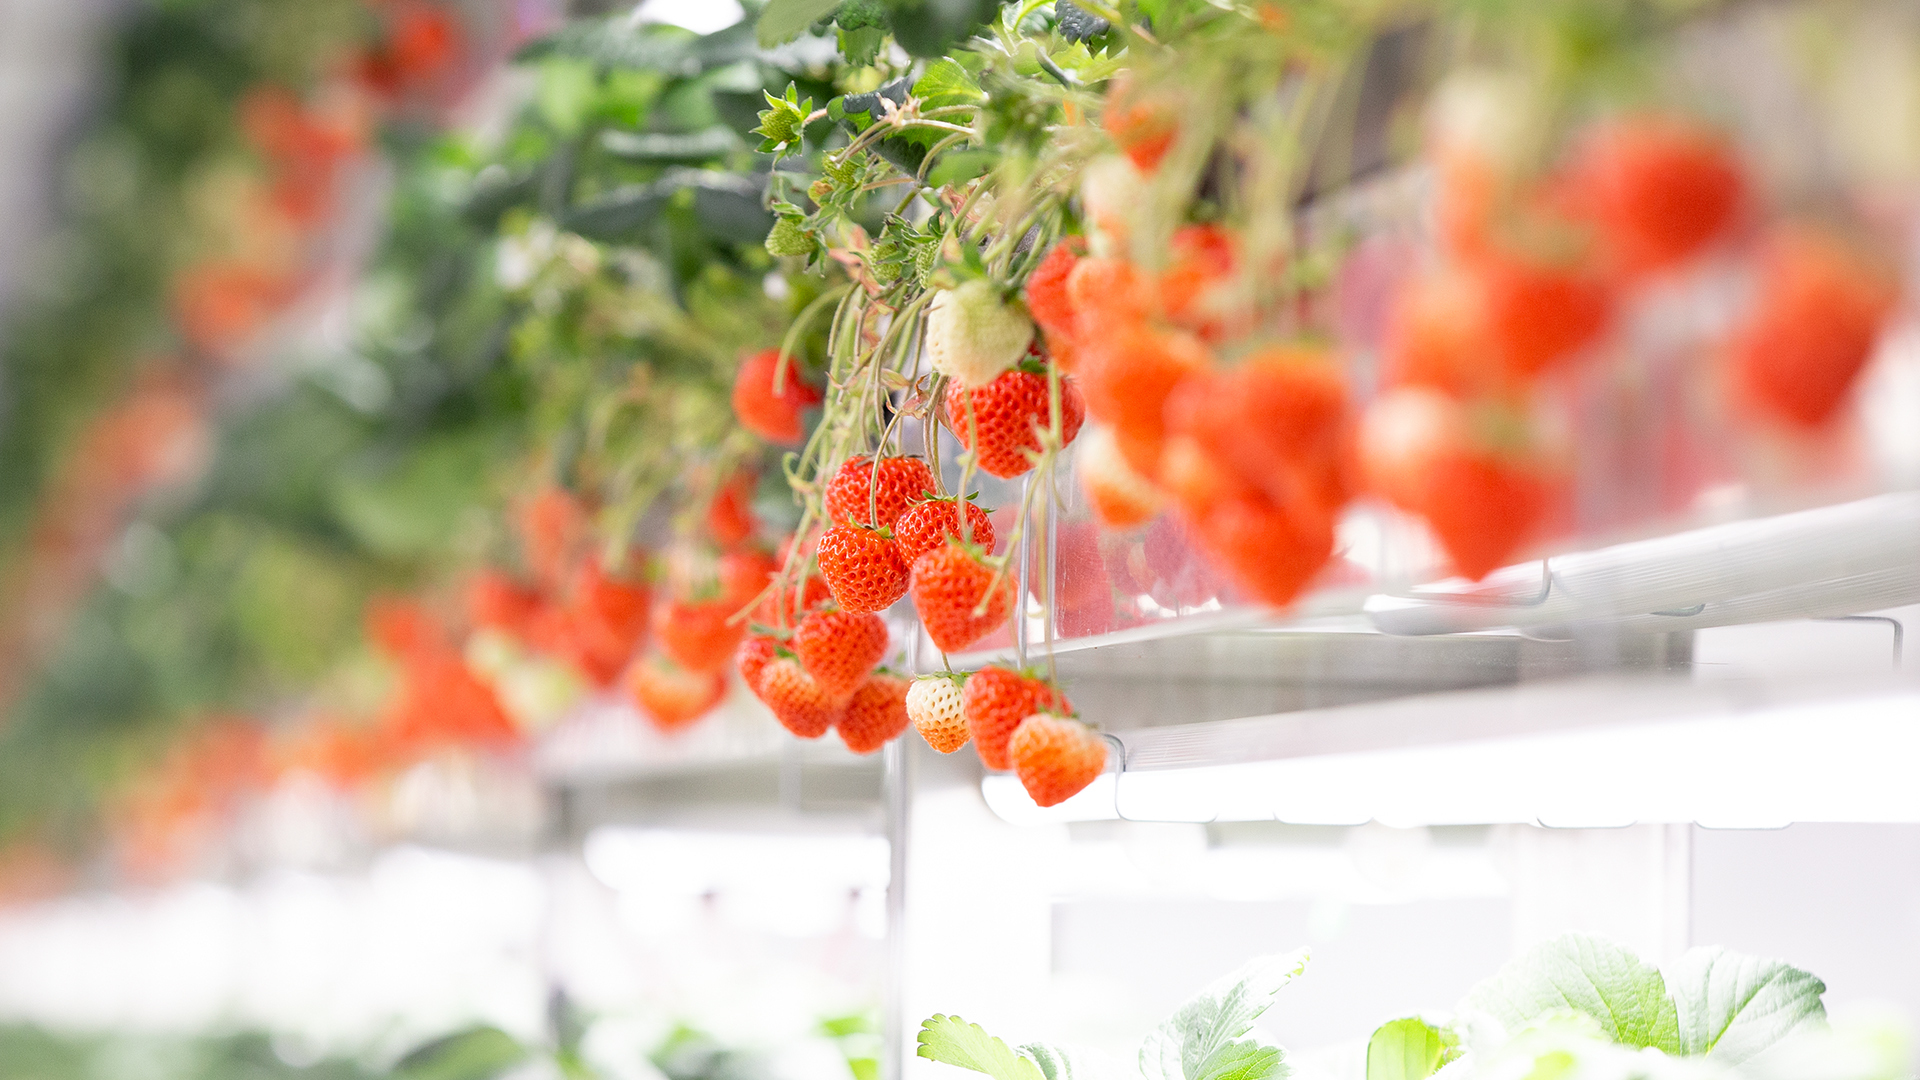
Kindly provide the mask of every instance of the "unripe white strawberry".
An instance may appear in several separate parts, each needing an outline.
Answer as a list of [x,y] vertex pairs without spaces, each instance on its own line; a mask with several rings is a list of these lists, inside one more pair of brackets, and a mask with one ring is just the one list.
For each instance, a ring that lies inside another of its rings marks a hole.
[[1031,319],[1017,307],[1004,301],[992,284],[984,279],[974,279],[936,295],[929,306],[926,342],[933,370],[970,386],[984,385],[1026,356],[1035,331]]
[[928,675],[916,679],[908,689],[906,697],[907,713],[914,726],[934,749],[944,754],[956,751],[969,741],[970,731],[962,710],[963,686],[953,678],[943,675]]

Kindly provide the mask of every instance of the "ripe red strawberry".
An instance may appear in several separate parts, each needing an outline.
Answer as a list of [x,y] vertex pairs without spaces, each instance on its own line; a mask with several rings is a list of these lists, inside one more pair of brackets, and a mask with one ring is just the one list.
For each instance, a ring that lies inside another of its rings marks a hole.
[[1025,294],[1028,309],[1034,320],[1046,333],[1050,345],[1056,339],[1071,339],[1075,331],[1075,308],[1068,290],[1068,281],[1079,260],[1069,244],[1063,241],[1054,245],[1029,276]]
[[779,569],[779,565],[770,554],[756,550],[738,550],[725,553],[718,559],[716,569],[721,597],[737,611],[752,601],[762,593]]
[[1331,510],[1347,502],[1351,419],[1344,374],[1335,356],[1323,350],[1303,347],[1270,347],[1254,352],[1233,368],[1194,375],[1182,383],[1168,399],[1165,418],[1169,436],[1191,438],[1216,461],[1279,508],[1299,510]]
[[765,667],[759,681],[759,695],[782,726],[800,738],[817,738],[825,734],[840,715],[846,703],[846,697],[829,694],[804,670],[797,659],[780,656]]
[[1250,596],[1279,608],[1290,604],[1327,564],[1334,550],[1334,515],[1309,509],[1290,512],[1257,497],[1250,499],[1231,499],[1214,506],[1202,518],[1188,520],[1191,532],[1202,553]]
[[971,737],[962,706],[964,675],[935,674],[922,676],[915,680],[906,693],[905,706],[912,723],[930,746],[942,754],[953,753],[968,742]]
[[1177,118],[1172,108],[1167,103],[1142,98],[1130,84],[1123,83],[1109,92],[1101,122],[1117,145],[1142,173],[1151,173],[1171,147],[1178,129]]
[[1746,187],[1742,166],[1724,140],[1685,121],[1669,117],[1643,116],[1603,123],[1584,137],[1566,178],[1566,196],[1575,214],[1596,226],[1607,267],[1632,278],[1672,268],[1699,252],[1730,227],[1739,211]]
[[856,754],[871,754],[903,732],[910,723],[905,703],[909,685],[908,680],[889,674],[879,673],[866,678],[853,692],[835,725],[847,749]]
[[1012,610],[1015,590],[1011,574],[1001,575],[1000,584],[988,592],[996,573],[995,565],[989,565],[985,557],[953,540],[922,555],[913,566],[911,591],[916,611],[931,640],[943,653],[963,650],[1004,624]]
[[822,399],[819,390],[804,383],[799,378],[797,358],[790,357],[780,385],[774,385],[779,369],[779,350],[769,349],[753,354],[741,363],[732,392],[732,408],[742,426],[768,442],[795,446],[805,437],[800,415],[803,409],[819,404]]
[[1461,396],[1508,393],[1586,348],[1604,334],[1612,315],[1613,296],[1600,278],[1578,267],[1560,267],[1490,253],[1469,264],[1410,283],[1395,301],[1385,346],[1389,382],[1396,384],[1431,386]]
[[850,523],[890,529],[901,513],[913,504],[933,495],[936,486],[931,471],[923,459],[910,456],[882,457],[876,467],[872,457],[861,455],[849,459],[836,470],[823,495],[825,509],[835,526]]
[[1007,745],[1016,728],[1029,716],[1044,709],[1069,714],[1072,710],[1066,698],[1045,681],[1003,667],[991,666],[970,674],[962,694],[962,708],[972,740],[982,763],[990,769],[1003,770],[1012,767]]
[[795,629],[791,644],[803,667],[828,694],[837,696],[852,692],[885,657],[889,642],[888,628],[878,615],[829,609],[808,614]]
[[808,612],[832,599],[831,591],[824,579],[817,572],[809,570],[800,585],[787,585],[780,594],[770,596],[755,608],[750,620],[769,627],[793,626]]
[[1524,446],[1503,447],[1476,435],[1467,408],[1429,390],[1400,390],[1381,399],[1369,410],[1361,437],[1364,470],[1370,487],[1400,507],[1425,517],[1458,572],[1475,580],[1509,561],[1536,529],[1546,513],[1551,488],[1544,470],[1524,459]]
[[469,617],[475,625],[522,635],[544,606],[545,601],[538,589],[521,585],[506,574],[486,569],[470,580],[467,590]]
[[663,656],[650,655],[629,671],[626,680],[627,689],[643,714],[658,731],[669,734],[682,730],[716,706],[724,696],[726,689],[725,675],[720,672],[693,672],[682,668]]
[[596,559],[588,559],[576,574],[570,614],[573,627],[574,658],[591,678],[601,686],[610,685],[626,665],[646,633],[650,591],[644,583],[620,580],[604,572]]
[[1076,340],[1090,338],[1119,322],[1137,323],[1156,311],[1157,296],[1147,276],[1131,263],[1119,258],[1088,257],[1079,260],[1068,273],[1065,286],[1066,302],[1074,317],[1073,334]]
[[[945,400],[947,425],[963,445],[975,450],[980,469],[1002,479],[1019,475],[1034,467],[1029,454],[1038,454],[1041,445],[1038,432],[1051,426],[1050,390],[1043,363],[1028,361],[1003,373],[984,386],[969,388],[957,383],[950,386]],[[1085,419],[1085,407],[1073,379],[1064,377],[1060,381],[1060,428],[1063,446],[1071,444]]]
[[1096,518],[1108,529],[1125,529],[1148,522],[1159,513],[1165,502],[1164,494],[1150,481],[1133,468],[1121,454],[1112,431],[1105,427],[1095,427],[1082,436],[1075,460],[1075,474]]
[[739,608],[723,599],[697,601],[672,600],[658,608],[654,616],[654,632],[661,648],[668,657],[683,667],[696,672],[710,672],[722,669],[746,633],[745,621],[728,623]]
[[[925,552],[943,544],[948,538],[962,538],[978,545],[984,550],[992,552],[995,541],[995,535],[988,513],[973,503],[956,497],[947,497],[919,502],[901,515],[894,527],[894,539],[904,562],[910,566]],[[957,506],[964,506],[969,536],[961,537],[961,512]]]
[[1201,333],[1210,340],[1218,339],[1222,320],[1213,288],[1231,276],[1239,260],[1234,238],[1216,225],[1194,225],[1179,229],[1172,239],[1172,263],[1159,277],[1159,291],[1162,310],[1169,318]]
[[1086,346],[1081,362],[1079,380],[1089,414],[1113,428],[1118,446],[1133,469],[1150,478],[1158,474],[1158,457],[1165,438],[1164,420],[1166,400],[1180,380],[1211,367],[1211,356],[1200,340],[1189,334],[1161,330],[1137,323],[1118,323]]
[[765,668],[776,658],[779,650],[778,642],[772,637],[756,634],[745,638],[735,653],[735,663],[743,683],[756,697],[760,697],[760,680]]
[[1086,788],[1104,771],[1107,755],[1106,741],[1083,722],[1048,712],[1040,712],[1025,718],[1011,736],[1008,749],[1013,769],[1031,798],[1040,807],[1054,806]]
[[1872,351],[1898,296],[1896,280],[1881,263],[1841,238],[1809,226],[1791,225],[1779,228],[1765,241],[1761,258],[1759,295],[1746,325],[1735,334],[1730,346],[1731,376],[1743,403],[1769,418],[1806,429],[1823,425],[1838,411]]
[[735,548],[751,539],[757,528],[757,520],[751,508],[756,479],[751,471],[741,471],[720,487],[710,503],[706,517],[706,528],[713,541],[722,548]]
[[840,607],[848,612],[861,613],[885,610],[907,593],[910,581],[908,565],[903,561],[889,531],[848,524],[835,526],[822,536],[818,556],[821,573]]

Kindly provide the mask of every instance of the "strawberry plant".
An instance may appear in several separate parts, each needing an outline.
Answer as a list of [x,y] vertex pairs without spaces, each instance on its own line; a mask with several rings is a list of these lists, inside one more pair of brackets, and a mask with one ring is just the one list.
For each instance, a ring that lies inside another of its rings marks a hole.
[[[1354,1080],[1423,1080],[1428,1076],[1477,1077],[1561,1075],[1770,1077],[1815,1072],[1863,1080],[1892,1080],[1908,1067],[1897,1045],[1874,1048],[1872,1034],[1837,1033],[1826,1024],[1821,980],[1785,963],[1714,948],[1693,948],[1664,972],[1610,941],[1582,935],[1568,935],[1527,950],[1468,992],[1448,1019],[1398,1018],[1378,1026],[1355,1061]],[[1268,1080],[1290,1074],[1286,1051],[1252,1034],[1253,1024],[1307,968],[1307,952],[1257,959],[1202,991],[1141,1040],[1137,1061],[1142,1080]],[[935,1015],[924,1022],[918,1037],[918,1056],[1006,1080],[1057,1080],[1073,1075],[1075,1057],[1058,1046],[1035,1042],[1014,1048],[958,1017]]]

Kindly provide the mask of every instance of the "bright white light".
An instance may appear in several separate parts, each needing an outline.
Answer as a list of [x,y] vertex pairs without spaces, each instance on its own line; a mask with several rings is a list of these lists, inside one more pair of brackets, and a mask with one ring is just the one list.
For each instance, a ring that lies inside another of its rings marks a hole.
[[985,801],[1014,825],[1105,818],[1191,822],[1275,819],[1296,824],[1352,824],[1373,820],[1396,826],[1529,823],[1558,827],[1609,827],[1637,823],[1697,823],[1714,827],[1772,828],[1793,822],[1920,823],[1920,788],[1911,783],[1911,763],[1920,753],[1920,694],[1902,694],[1673,721],[1626,725],[1407,749],[1346,753],[1229,765],[1125,773],[1098,795],[1093,788],[1051,811],[1032,806],[1009,776],[983,780]]
[[637,21],[643,23],[663,23],[682,27],[700,34],[709,34],[733,25],[744,18],[744,10],[737,0],[647,0],[638,8]]
[[889,876],[889,848],[885,839],[877,836],[738,833],[608,826],[595,830],[586,839],[583,858],[594,877],[621,894],[622,917],[632,926],[686,925],[706,897],[723,921],[735,927],[786,937],[824,937],[852,921],[858,928],[872,922],[872,896],[884,896]]

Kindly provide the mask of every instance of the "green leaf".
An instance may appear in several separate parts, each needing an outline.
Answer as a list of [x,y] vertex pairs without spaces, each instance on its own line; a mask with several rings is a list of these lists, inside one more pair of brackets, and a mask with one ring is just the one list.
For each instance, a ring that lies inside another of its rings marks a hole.
[[796,37],[817,21],[832,14],[844,0],[771,0],[763,10],[756,25],[756,38],[761,47],[771,47]]
[[929,172],[927,182],[929,186],[937,188],[974,179],[984,174],[996,165],[1000,156],[998,152],[990,150],[957,150],[942,154]]
[[1457,1040],[1415,1016],[1387,1022],[1374,1032],[1368,1043],[1366,1055],[1366,1080],[1423,1080],[1458,1055]]
[[1047,1080],[1036,1062],[1017,1053],[1000,1040],[988,1034],[977,1025],[967,1023],[959,1017],[936,1014],[924,1022],[917,1038],[918,1056],[987,1074],[997,1080]]
[[1139,1053],[1140,1069],[1146,1080],[1266,1080],[1287,1075],[1288,1070],[1281,1049],[1241,1038],[1271,1005],[1279,990],[1303,972],[1309,956],[1304,948],[1290,954],[1257,958],[1200,993],[1145,1037]]
[[1781,1040],[1801,1025],[1825,1018],[1821,997],[1826,986],[1816,976],[1780,961],[1733,953],[1716,947],[1692,949],[1673,966],[1669,984],[1678,1017],[1680,1054],[1708,1056],[1732,1066],[1740,1065]]
[[838,44],[839,50],[846,63],[855,67],[863,67],[875,63],[888,34],[881,26],[870,26],[851,30],[844,29],[838,30]]
[[985,95],[970,73],[951,58],[943,58],[930,65],[912,87],[912,94],[921,101],[924,108],[937,108],[951,105],[976,103],[985,100]]
[[693,52],[695,39],[678,29],[654,24],[635,25],[627,15],[571,22],[549,37],[523,48],[516,58],[523,60],[546,56],[564,56],[589,61],[600,66],[651,71],[688,76],[699,73],[700,66]]
[[1530,949],[1471,990],[1461,1004],[1463,1009],[1485,1012],[1513,1032],[1551,1011],[1571,1009],[1596,1019],[1607,1038],[1632,1047],[1653,1047],[1669,1053],[1678,1053],[1679,1031],[1676,1009],[1659,970],[1617,944],[1588,935],[1570,934]]
[[396,1080],[491,1080],[527,1058],[527,1050],[504,1031],[489,1025],[465,1030],[429,1042],[404,1055],[392,1070]]
[[1062,1048],[1042,1043],[1027,1043],[1018,1048],[1019,1053],[1035,1062],[1046,1080],[1076,1080],[1076,1068],[1070,1056]]
[[742,145],[739,137],[731,128],[716,126],[690,134],[640,133],[621,131],[607,131],[601,135],[601,144],[609,153],[627,160],[654,162],[700,161],[722,156]]

